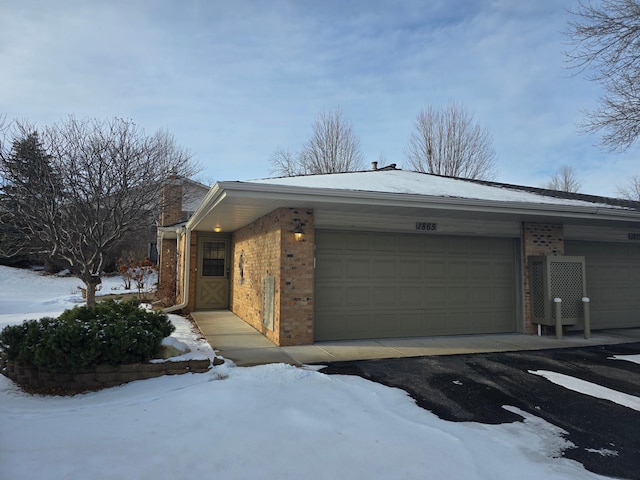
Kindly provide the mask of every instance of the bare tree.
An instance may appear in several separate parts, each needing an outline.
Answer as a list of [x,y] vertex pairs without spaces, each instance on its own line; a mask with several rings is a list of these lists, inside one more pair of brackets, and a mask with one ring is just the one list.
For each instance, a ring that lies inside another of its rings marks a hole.
[[545,188],[566,192],[577,193],[582,185],[581,181],[579,180],[573,167],[569,165],[563,165],[557,170],[545,185]]
[[640,201],[640,175],[634,175],[628,179],[625,183],[617,187],[617,194],[622,198],[635,201]]
[[[132,121],[120,119],[106,120],[79,120],[70,116],[66,121],[45,128],[39,133],[18,125],[11,151],[4,150],[0,156],[0,175],[3,180],[0,191],[5,206],[24,240],[24,246],[35,245],[46,247],[54,258],[62,260],[86,286],[88,307],[95,307],[95,290],[101,282],[100,276],[108,256],[126,238],[143,231],[154,223],[161,208],[163,183],[171,175],[192,175],[195,168],[185,150],[177,146],[172,136],[163,130],[149,136]],[[24,168],[25,162],[16,162],[17,148],[24,142],[37,144],[40,172],[33,173]]]
[[573,48],[566,53],[571,66],[582,72],[588,71],[588,78],[599,83],[604,91],[599,108],[586,113],[582,126],[583,130],[589,132],[601,132],[601,144],[612,151],[626,151],[640,136],[640,0],[603,0],[595,5],[579,1],[577,9],[570,11],[574,18],[569,24],[568,36]]
[[412,168],[418,171],[448,176],[452,176],[473,179],[482,179],[489,180],[495,178],[496,174],[495,162],[495,153],[492,137],[488,131],[473,122],[473,117],[460,105],[453,103],[443,109],[439,110],[432,106],[422,110],[414,121],[415,129],[411,135],[405,153],[407,161]]
[[360,146],[360,141],[354,132],[350,122],[344,118],[341,109],[328,112],[322,112],[317,118],[313,126],[313,133],[297,154],[285,149],[278,149],[271,157],[272,173],[284,176],[288,176],[356,171],[364,169],[364,159]]
[[278,175],[288,177],[294,176],[306,173],[303,168],[303,166],[299,160],[298,155],[288,150],[280,148],[275,151],[270,160],[272,167],[271,172]]

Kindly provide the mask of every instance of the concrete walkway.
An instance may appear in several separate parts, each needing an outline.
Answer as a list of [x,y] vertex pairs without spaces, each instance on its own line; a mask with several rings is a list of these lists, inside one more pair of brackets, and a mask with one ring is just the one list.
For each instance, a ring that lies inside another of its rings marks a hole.
[[247,366],[271,363],[285,363],[296,365],[339,361],[419,356],[549,349],[640,342],[640,328],[615,330],[594,331],[590,339],[584,339],[581,332],[574,332],[557,341],[554,336],[542,336],[510,334],[400,338],[348,341],[317,342],[313,345],[282,347],[278,347],[256,330],[230,311],[207,311],[191,313],[193,318],[207,340],[218,354],[232,361],[239,366]]

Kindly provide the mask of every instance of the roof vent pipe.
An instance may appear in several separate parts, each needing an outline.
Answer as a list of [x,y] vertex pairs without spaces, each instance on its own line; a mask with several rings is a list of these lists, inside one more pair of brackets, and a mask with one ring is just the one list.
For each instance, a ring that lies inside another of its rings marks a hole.
[[372,170],[374,170],[374,171],[378,169],[378,163],[377,161],[373,161],[372,163],[371,161]]

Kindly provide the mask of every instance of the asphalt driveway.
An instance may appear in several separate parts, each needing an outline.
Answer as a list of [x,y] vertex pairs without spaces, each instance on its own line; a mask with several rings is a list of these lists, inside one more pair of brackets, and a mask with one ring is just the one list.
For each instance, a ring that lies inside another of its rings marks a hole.
[[614,355],[640,355],[640,342],[605,346],[535,351],[458,355],[337,362],[328,364],[322,373],[357,375],[386,385],[403,389],[415,399],[418,405],[449,421],[468,421],[492,424],[521,421],[522,417],[503,408],[503,404],[513,406],[537,416],[565,430],[566,436],[576,447],[565,451],[564,456],[580,462],[591,472],[618,478],[640,479],[640,411],[606,400],[570,390],[530,371],[550,371],[570,376],[640,398],[640,364],[612,359]]

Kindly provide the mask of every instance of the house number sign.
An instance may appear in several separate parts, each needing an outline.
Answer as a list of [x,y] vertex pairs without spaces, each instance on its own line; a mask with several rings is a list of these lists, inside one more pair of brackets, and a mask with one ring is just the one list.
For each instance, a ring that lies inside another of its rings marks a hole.
[[437,223],[427,222],[417,222],[416,221],[415,226],[416,231],[436,231],[437,229]]

